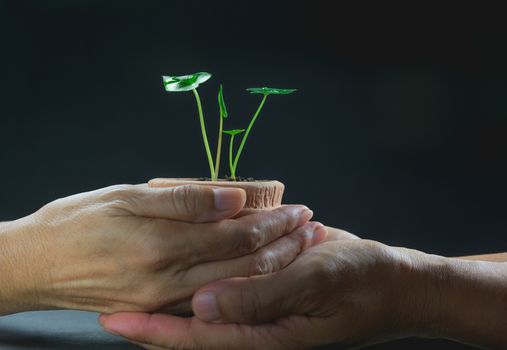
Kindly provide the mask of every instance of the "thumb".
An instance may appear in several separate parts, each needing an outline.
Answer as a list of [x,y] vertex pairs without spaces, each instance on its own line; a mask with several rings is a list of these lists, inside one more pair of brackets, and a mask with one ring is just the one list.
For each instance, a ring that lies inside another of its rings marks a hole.
[[192,300],[192,307],[195,315],[203,321],[218,323],[244,323],[249,324],[264,323],[293,313],[297,304],[296,299],[300,294],[296,281],[283,269],[280,273],[244,278],[235,278],[219,281],[208,285],[197,291]]
[[218,187],[202,186],[190,184],[167,188],[151,188],[144,185],[121,187],[117,190],[112,190],[107,198],[112,200],[114,203],[118,202],[125,206],[128,211],[137,216],[175,220],[180,221],[201,223],[218,221],[235,216],[244,206],[246,199],[246,195],[244,190],[237,188],[222,188]]

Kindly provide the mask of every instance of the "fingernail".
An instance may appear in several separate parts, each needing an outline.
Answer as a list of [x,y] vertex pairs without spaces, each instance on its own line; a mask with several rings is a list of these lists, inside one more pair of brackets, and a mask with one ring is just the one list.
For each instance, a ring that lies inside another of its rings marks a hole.
[[299,215],[299,219],[298,224],[301,225],[302,225],[308,222],[313,216],[313,211],[306,207],[304,207],[300,210]]
[[213,188],[214,198],[214,204],[216,209],[223,211],[234,209],[236,209],[241,206],[241,203],[243,195],[238,189],[234,188]]
[[203,321],[207,322],[211,322],[216,321],[220,319],[220,314],[215,294],[211,292],[204,292],[199,294],[194,298],[193,303],[193,310],[197,317]]

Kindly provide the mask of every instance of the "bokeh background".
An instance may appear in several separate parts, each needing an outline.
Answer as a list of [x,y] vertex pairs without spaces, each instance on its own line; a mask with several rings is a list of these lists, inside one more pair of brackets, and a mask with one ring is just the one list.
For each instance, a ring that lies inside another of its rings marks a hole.
[[[260,99],[243,91],[250,86],[298,87],[296,95],[270,97],[249,139],[238,169],[239,175],[277,179],[286,183],[286,203],[303,203],[313,208],[318,220],[374,240],[448,256],[507,251],[507,182],[507,21],[505,3],[495,7],[424,3],[398,4],[324,1],[155,1],[36,0],[30,1],[0,1],[0,182],[0,221],[23,217],[55,198],[119,183],[142,183],[153,177],[197,177],[209,175],[192,93],[168,94],[163,91],[160,75],[208,71],[214,78],[200,87],[211,140],[214,145],[218,114],[216,98],[219,83],[223,83],[230,116],[225,125],[230,128],[245,127]],[[462,345],[440,341],[404,340],[371,349],[418,348],[466,349]]]

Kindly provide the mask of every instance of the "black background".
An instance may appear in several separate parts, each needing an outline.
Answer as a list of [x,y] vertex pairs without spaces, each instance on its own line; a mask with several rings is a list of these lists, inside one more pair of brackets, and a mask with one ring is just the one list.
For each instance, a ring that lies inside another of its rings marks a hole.
[[[196,177],[209,175],[192,93],[168,94],[163,91],[160,75],[209,71],[214,77],[199,88],[204,104],[210,137],[214,145],[218,109],[216,103],[217,84],[222,83],[230,114],[226,128],[244,128],[260,99],[243,91],[252,86],[298,87],[296,95],[270,97],[252,133],[239,166],[239,175],[278,179],[286,184],[286,203],[303,203],[313,208],[318,220],[368,238],[448,256],[506,251],[507,99],[506,6],[480,8],[437,4],[337,4],[333,1],[150,1],[36,0],[32,1],[0,1],[0,133],[0,180],[3,186],[0,197],[0,219],[8,220],[27,215],[52,199],[117,183],[142,183],[153,177]],[[395,343],[401,347],[465,348],[451,343],[407,340]],[[395,344],[375,348],[393,348]]]

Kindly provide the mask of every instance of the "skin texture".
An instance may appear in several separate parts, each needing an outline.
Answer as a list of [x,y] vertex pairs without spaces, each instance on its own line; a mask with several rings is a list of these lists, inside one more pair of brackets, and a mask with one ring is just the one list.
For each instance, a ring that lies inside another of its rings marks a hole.
[[482,255],[468,256],[461,257],[459,258],[465,260],[480,261],[501,262],[507,262],[507,253],[497,253],[495,254],[486,254]]
[[223,189],[188,185],[170,188],[150,188],[146,185],[119,185],[60,199],[45,206],[35,213],[19,220],[0,224],[0,315],[23,311],[66,308],[105,312],[130,311],[160,311],[176,313],[190,311],[190,299],[197,289],[210,282],[234,276],[248,276],[274,272],[289,264],[299,253],[325,238],[326,231],[320,223],[309,222],[313,212],[303,206],[284,206],[272,210],[241,212],[245,199],[245,192],[239,189]]
[[[329,228],[327,238],[324,242],[305,251],[283,270],[269,275],[230,279],[214,282],[198,290],[193,299],[194,318],[184,318],[168,315],[140,313],[122,313],[100,316],[100,322],[110,333],[119,334],[148,349],[302,349],[335,342],[346,348],[355,348],[392,339],[410,336],[447,338],[487,348],[503,349],[507,347],[507,323],[504,318],[507,307],[507,266],[503,262],[474,261],[441,257],[403,248],[390,247],[374,241],[362,240],[343,231]],[[499,254],[482,258],[498,260]]]

